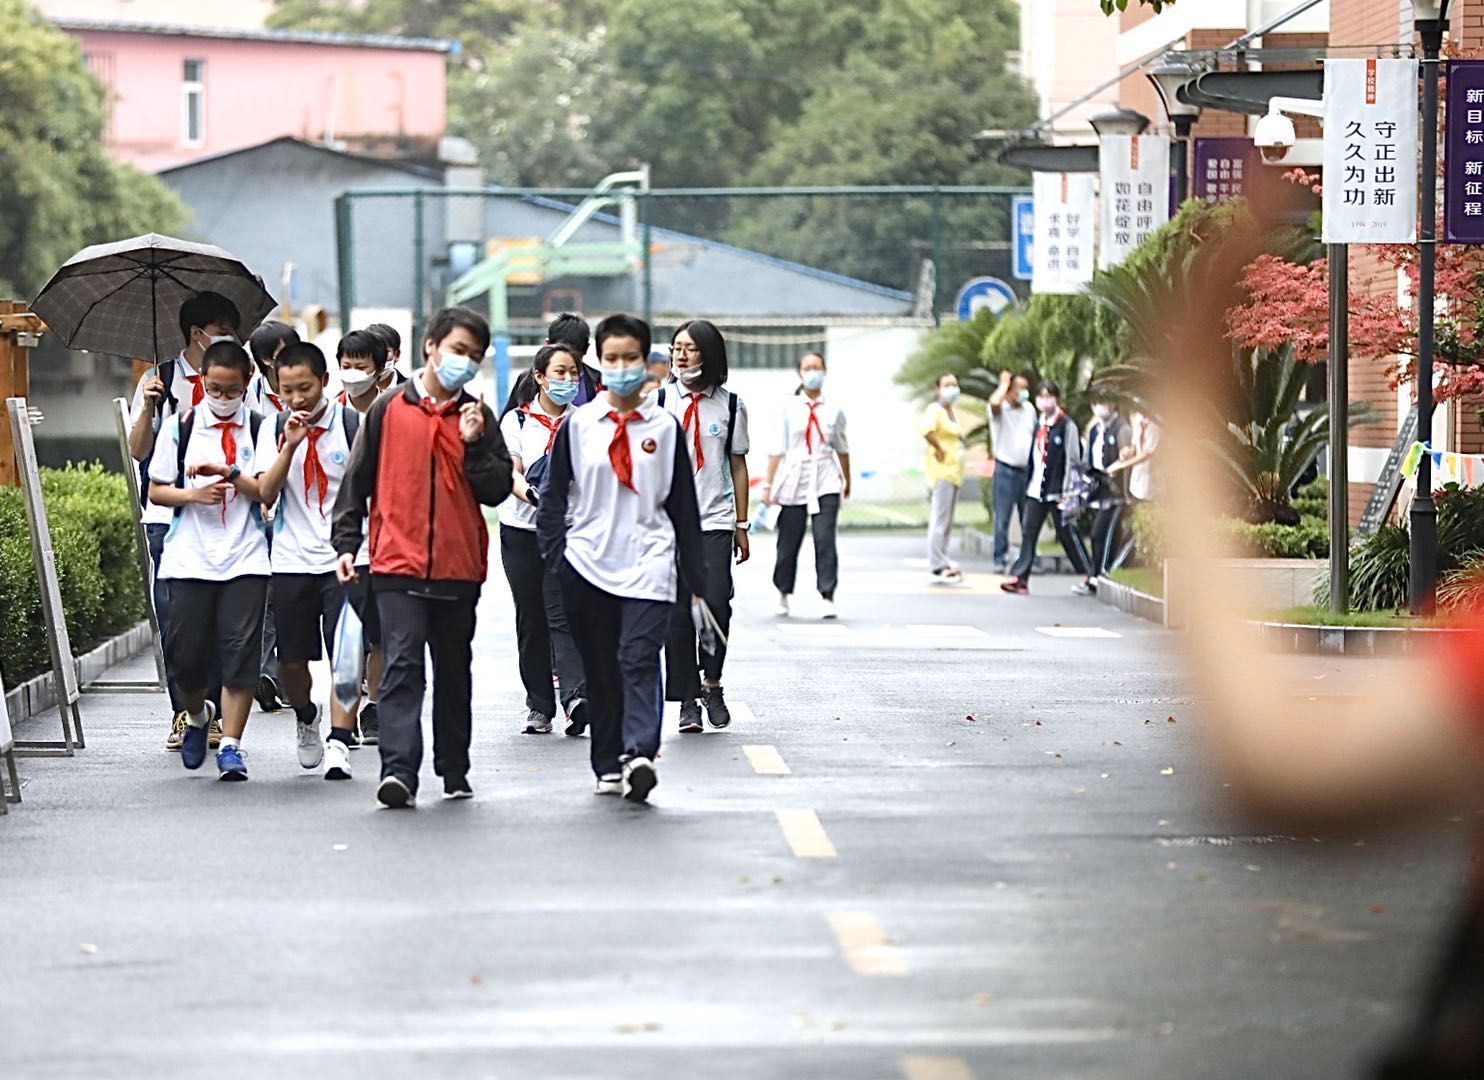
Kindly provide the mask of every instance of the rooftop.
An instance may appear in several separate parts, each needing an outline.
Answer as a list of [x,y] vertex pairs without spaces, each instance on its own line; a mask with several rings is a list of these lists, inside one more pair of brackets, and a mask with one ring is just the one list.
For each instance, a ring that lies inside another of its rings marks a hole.
[[248,41],[387,49],[391,50],[433,52],[457,55],[460,50],[458,41],[424,38],[407,38],[385,35],[365,35],[314,31],[198,26],[105,19],[89,19],[61,17],[50,20],[60,29],[71,32],[87,31]]

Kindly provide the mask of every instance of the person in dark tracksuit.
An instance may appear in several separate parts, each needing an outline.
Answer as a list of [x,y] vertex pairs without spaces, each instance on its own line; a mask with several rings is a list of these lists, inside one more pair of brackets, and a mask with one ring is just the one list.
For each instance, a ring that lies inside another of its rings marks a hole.
[[619,795],[643,803],[658,781],[654,763],[659,750],[662,714],[660,657],[677,593],[686,607],[706,588],[702,535],[690,460],[679,421],[643,392],[651,339],[648,324],[630,315],[613,315],[598,325],[596,337],[606,391],[571,414],[558,430],[539,500],[536,525],[543,559],[557,563],[567,609],[587,677],[592,738],[590,756],[598,795]]
[[499,508],[501,560],[515,607],[519,668],[526,695],[525,734],[550,734],[557,711],[557,698],[553,685],[553,673],[557,676],[567,720],[565,735],[579,737],[587,728],[586,688],[582,662],[566,616],[555,564],[548,565],[541,557],[536,532],[540,477],[547,467],[549,454],[580,385],[580,363],[571,346],[547,345],[538,349],[525,384],[532,396],[517,395],[517,404],[502,416],[499,429],[514,462],[513,493]]
[[[671,358],[675,377],[655,392],[658,403],[680,419],[691,461],[701,519],[707,574],[704,596],[724,637],[729,634],[733,589],[732,564],[745,562],[750,554],[748,523],[749,480],[746,458],[750,445],[746,404],[725,386],[729,370],[725,342],[717,327],[704,319],[681,324],[672,337]],[[698,649],[698,633],[687,605],[676,604],[666,646],[666,698],[680,702],[680,732],[702,732],[702,705],[713,728],[726,728],[731,721],[721,682],[727,646],[718,639],[713,650]]]
[[345,585],[356,581],[355,558],[364,536],[369,502],[370,555],[386,666],[378,693],[381,765],[377,801],[390,808],[414,806],[423,747],[421,717],[425,686],[425,649],[432,653],[434,769],[444,782],[444,798],[472,798],[468,778],[471,725],[471,653],[478,597],[487,573],[488,530],[480,506],[497,506],[512,490],[512,463],[490,409],[462,390],[475,375],[491,340],[487,322],[466,308],[445,308],[432,317],[423,346],[425,367],[399,390],[382,395],[365,415],[334,509],[332,539],[338,557],[337,574]]
[[1133,443],[1132,427],[1121,416],[1115,402],[1098,402],[1093,405],[1094,421],[1088,430],[1085,463],[1098,485],[1090,503],[1095,512],[1092,528],[1092,546],[1089,555],[1089,578],[1073,590],[1086,596],[1096,591],[1096,582],[1108,569],[1117,545],[1121,516],[1128,500],[1127,473],[1120,470],[1110,472]]
[[1073,523],[1064,521],[1058,505],[1066,491],[1071,472],[1069,463],[1081,458],[1081,446],[1077,424],[1061,409],[1059,388],[1055,382],[1043,381],[1037,387],[1035,399],[1039,418],[1032,442],[1022,548],[1008,579],[999,586],[1005,592],[1022,595],[1029,593],[1028,582],[1034,568],[1039,536],[1048,516],[1053,521],[1057,536],[1074,567],[1085,579],[1089,574],[1089,562]]

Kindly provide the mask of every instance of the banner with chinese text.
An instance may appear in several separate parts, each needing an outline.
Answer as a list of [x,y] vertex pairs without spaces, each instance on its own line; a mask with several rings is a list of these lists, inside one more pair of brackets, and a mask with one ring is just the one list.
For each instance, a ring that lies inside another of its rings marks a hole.
[[1417,236],[1418,64],[1411,59],[1342,59],[1325,61],[1323,137],[1323,243],[1414,243]]
[[1195,139],[1194,155],[1195,167],[1192,176],[1192,197],[1207,203],[1218,203],[1250,195],[1249,187],[1257,177],[1262,165],[1261,155],[1252,139],[1247,137],[1201,137]]
[[1123,136],[1104,136],[1100,141],[1101,200],[1100,204],[1101,240],[1099,267],[1105,270],[1120,264],[1135,247],[1169,219],[1170,141],[1164,136]]
[[1449,60],[1447,68],[1447,86],[1444,191],[1444,241],[1454,243],[1484,244],[1484,60]]
[[1066,294],[1083,292],[1094,274],[1094,177],[1087,173],[1035,173],[1033,186],[1035,230],[1032,246],[1032,293]]

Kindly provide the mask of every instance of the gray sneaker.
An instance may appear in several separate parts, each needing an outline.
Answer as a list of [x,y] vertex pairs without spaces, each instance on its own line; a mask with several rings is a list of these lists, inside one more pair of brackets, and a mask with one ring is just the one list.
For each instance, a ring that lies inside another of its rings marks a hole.
[[536,710],[532,709],[528,713],[526,724],[523,731],[524,734],[550,734],[553,729],[552,718],[544,715]]

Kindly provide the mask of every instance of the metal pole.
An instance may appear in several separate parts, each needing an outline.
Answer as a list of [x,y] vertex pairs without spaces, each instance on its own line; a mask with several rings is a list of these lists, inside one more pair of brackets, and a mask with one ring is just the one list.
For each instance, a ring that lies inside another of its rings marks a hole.
[[1328,357],[1329,437],[1329,503],[1328,507],[1330,550],[1329,578],[1331,611],[1342,614],[1348,611],[1348,307],[1349,300],[1348,245],[1331,243],[1328,247],[1329,295],[1329,353]]
[[931,196],[931,261],[933,272],[931,312],[934,326],[940,325],[938,298],[941,275],[942,218],[941,191],[934,185]]
[[422,329],[426,319],[425,298],[425,257],[424,198],[422,190],[418,190],[414,195],[413,268],[414,301],[413,318],[413,340],[419,343],[422,339]]
[[649,216],[648,192],[641,192],[638,196],[640,202],[642,247],[642,297],[643,319],[652,326],[653,320],[652,238]]
[[1174,121],[1176,138],[1173,142],[1172,150],[1175,154],[1177,210],[1189,197],[1189,161],[1190,137],[1194,119],[1190,117],[1177,117]]
[[[1436,263],[1436,181],[1439,73],[1438,66],[1444,23],[1440,21],[1419,21],[1416,25],[1423,44],[1422,162],[1420,182],[1420,276],[1418,294],[1418,361],[1417,366],[1418,440],[1430,449],[1433,438],[1433,389],[1435,281]],[[1412,615],[1429,616],[1435,612],[1437,564],[1437,509],[1432,497],[1431,454],[1424,453],[1416,476],[1416,493],[1410,510],[1410,573],[1409,606]]]
[[342,326],[348,326],[354,299],[352,205],[353,193],[345,192],[337,196],[334,203],[338,280],[338,300]]

